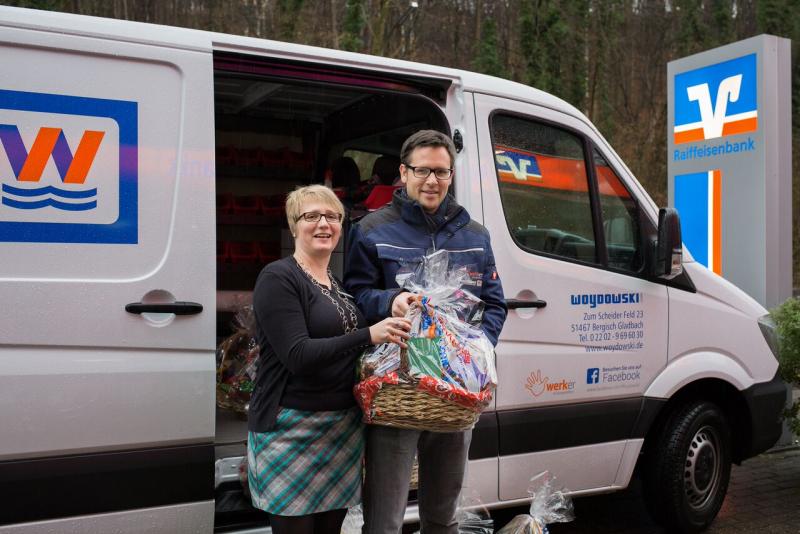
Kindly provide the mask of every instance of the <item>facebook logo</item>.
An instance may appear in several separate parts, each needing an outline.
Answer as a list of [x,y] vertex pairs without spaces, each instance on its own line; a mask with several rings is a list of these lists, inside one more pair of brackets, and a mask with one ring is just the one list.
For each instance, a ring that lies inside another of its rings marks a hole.
[[599,383],[599,368],[588,368],[587,371],[586,380],[587,384],[595,384]]

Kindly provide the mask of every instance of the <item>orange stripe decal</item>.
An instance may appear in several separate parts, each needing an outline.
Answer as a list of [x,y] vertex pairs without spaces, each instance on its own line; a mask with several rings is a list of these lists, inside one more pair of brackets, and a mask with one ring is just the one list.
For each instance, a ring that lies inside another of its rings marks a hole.
[[721,261],[722,257],[721,248],[721,176],[721,170],[713,170],[712,182],[713,188],[713,207],[712,222],[713,226],[712,233],[713,243],[712,247],[714,272],[719,275],[722,275]]
[[722,135],[725,136],[739,134],[749,132],[756,131],[758,127],[757,116],[752,118],[750,118],[724,124]]
[[89,131],[85,131],[77,148],[72,162],[64,179],[64,183],[73,183],[82,184],[84,183],[104,135],[103,131]]
[[[523,150],[509,148],[499,145],[495,145],[495,150],[520,154],[535,158],[540,171],[541,177],[521,180],[508,171],[498,170],[500,181],[506,183],[544,188],[564,191],[581,192],[588,192],[588,182],[584,160],[564,158],[531,153]],[[598,177],[598,186],[600,194],[627,198],[631,195],[620,182],[613,170],[607,166],[595,165]]]
[[698,128],[700,129],[689,130],[681,132],[674,132],[674,143],[677,144],[687,143],[692,142],[705,140],[703,128]]
[[629,193],[612,169],[608,166],[595,165],[598,181],[598,189],[600,194],[603,195],[614,196],[622,198],[629,198],[630,194]]
[[38,182],[50,157],[61,132],[61,128],[42,127],[38,133],[31,149],[18,177],[18,181]]

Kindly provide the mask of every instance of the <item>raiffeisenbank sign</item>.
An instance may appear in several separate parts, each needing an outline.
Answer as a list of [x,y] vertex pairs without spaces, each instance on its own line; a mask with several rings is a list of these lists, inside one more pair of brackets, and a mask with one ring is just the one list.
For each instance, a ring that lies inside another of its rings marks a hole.
[[739,286],[765,306],[774,306],[791,295],[791,126],[790,43],[788,39],[763,35],[671,62],[668,66],[668,187],[670,204],[679,210],[684,243],[694,259]]
[[[757,82],[757,57],[754,53],[733,59],[675,75],[674,79],[675,93],[675,105],[673,139],[676,146],[673,152],[673,159],[682,160],[707,157],[737,152],[753,151],[756,147],[752,136],[736,142],[715,142],[715,140],[746,133],[756,132],[758,127]],[[710,141],[699,145],[693,144],[682,150],[679,145],[701,142]]]

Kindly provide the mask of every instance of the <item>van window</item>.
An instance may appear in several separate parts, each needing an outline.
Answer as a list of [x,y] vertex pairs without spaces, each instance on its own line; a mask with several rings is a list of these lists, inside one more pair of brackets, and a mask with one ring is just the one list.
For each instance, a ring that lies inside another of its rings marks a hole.
[[491,119],[491,130],[495,153],[495,162],[502,204],[509,230],[520,247],[531,252],[540,252],[595,264],[597,260],[583,144],[580,137],[554,126],[515,116],[497,114]]
[[636,203],[633,197],[613,170],[597,149],[593,149],[593,160],[598,184],[599,198],[602,213],[603,227],[608,256],[608,263],[609,267],[632,271],[638,271],[642,266],[644,257],[641,253],[639,219]]
[[372,172],[375,161],[382,155],[353,149],[344,150],[343,157],[348,157],[354,160],[359,169],[362,181],[369,180],[372,176]]

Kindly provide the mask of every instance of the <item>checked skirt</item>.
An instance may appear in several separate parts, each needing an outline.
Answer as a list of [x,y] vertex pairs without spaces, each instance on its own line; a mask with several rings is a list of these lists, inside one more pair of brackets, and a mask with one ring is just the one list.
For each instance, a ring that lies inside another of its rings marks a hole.
[[248,432],[248,477],[253,506],[272,514],[288,516],[305,515],[353,506],[361,502],[361,482],[364,447],[364,432],[359,409],[317,412],[280,408],[275,427],[269,432]]

